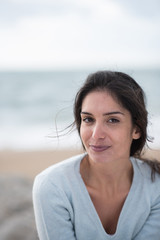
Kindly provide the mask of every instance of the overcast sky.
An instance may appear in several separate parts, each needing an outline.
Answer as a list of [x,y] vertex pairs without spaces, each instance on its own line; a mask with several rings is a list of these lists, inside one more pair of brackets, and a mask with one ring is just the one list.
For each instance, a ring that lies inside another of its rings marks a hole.
[[66,69],[97,67],[147,67],[160,67],[160,0],[136,0],[132,1],[122,0],[31,0],[0,0],[0,70],[15,69]]

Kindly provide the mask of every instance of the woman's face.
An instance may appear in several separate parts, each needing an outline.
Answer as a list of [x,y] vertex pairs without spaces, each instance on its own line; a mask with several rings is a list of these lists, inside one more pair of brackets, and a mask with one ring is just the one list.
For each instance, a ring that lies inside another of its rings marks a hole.
[[132,124],[131,115],[129,111],[124,108],[106,91],[95,91],[88,94],[84,99],[82,103],[81,122],[80,130],[80,134],[82,141],[89,156],[89,159],[95,162],[104,162],[120,160],[124,161],[129,159],[130,151],[131,144],[133,139],[138,139],[140,136],[138,129]]

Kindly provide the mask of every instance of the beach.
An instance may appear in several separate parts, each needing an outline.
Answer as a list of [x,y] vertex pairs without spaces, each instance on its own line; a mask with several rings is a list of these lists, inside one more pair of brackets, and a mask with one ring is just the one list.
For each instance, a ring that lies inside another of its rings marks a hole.
[[[45,150],[39,151],[41,150],[35,151],[37,150],[31,151],[16,151],[8,150],[0,151],[0,174],[14,175],[21,176],[28,178],[32,180],[33,180],[36,175],[46,168],[56,163],[83,152],[82,150],[74,150],[67,149],[63,150]],[[156,159],[160,160],[160,150],[147,150],[146,154],[145,152],[145,157],[149,158],[150,159]]]
[[[14,235],[16,240],[36,240],[38,239],[34,215],[32,197],[32,193],[33,183],[35,176],[48,167],[59,162],[78,154],[82,153],[83,151],[79,149],[74,150],[68,149],[62,149],[60,150],[34,150],[30,151],[6,150],[0,151],[0,184],[1,190],[0,199],[0,203],[2,207],[0,219],[1,224],[0,229],[0,239],[8,240],[12,240]],[[151,159],[160,159],[160,150],[151,150],[146,152],[144,157]]]
[[50,166],[67,158],[74,156],[74,155],[82,153],[82,151],[80,150],[71,150],[68,149],[64,150],[44,150],[22,151],[8,150],[0,151],[0,174],[15,175],[24,177],[28,178],[32,180],[39,173],[46,168]]
[[37,234],[34,215],[32,199],[32,194],[33,182],[36,175],[46,168],[54,164],[72,156],[83,152],[79,150],[66,150],[43,150],[39,151],[33,150],[26,151],[14,150],[0,150],[0,186],[1,190],[0,199],[0,205],[2,206],[0,218],[0,239],[7,240],[38,240]]

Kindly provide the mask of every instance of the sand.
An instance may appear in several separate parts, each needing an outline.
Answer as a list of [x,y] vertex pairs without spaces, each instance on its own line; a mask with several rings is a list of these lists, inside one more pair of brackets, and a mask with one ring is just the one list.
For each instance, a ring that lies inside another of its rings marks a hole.
[[61,150],[54,151],[56,150],[29,151],[18,151],[6,150],[4,151],[0,151],[0,174],[4,174],[21,176],[26,177],[33,179],[37,174],[46,168],[54,164],[77,154],[79,154],[83,151],[77,150]]
[[[12,150],[4,151],[0,151],[0,174],[14,175],[21,176],[29,178],[34,179],[35,176],[44,169],[48,167],[69,157],[70,157],[83,152],[80,150],[71,150],[67,149],[68,150],[51,150],[45,151],[47,150],[37,151],[10,151]],[[160,160],[160,150],[151,150],[153,151],[149,151],[145,154],[148,158],[152,159],[156,158],[156,159]]]

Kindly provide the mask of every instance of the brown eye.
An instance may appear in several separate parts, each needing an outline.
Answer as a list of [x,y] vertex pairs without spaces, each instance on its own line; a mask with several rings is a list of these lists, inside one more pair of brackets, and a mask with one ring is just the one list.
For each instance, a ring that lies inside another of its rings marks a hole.
[[112,118],[107,121],[110,123],[119,123],[120,121],[119,120],[115,118]]
[[83,122],[90,123],[94,121],[94,119],[90,117],[85,117],[84,119],[83,117]]

